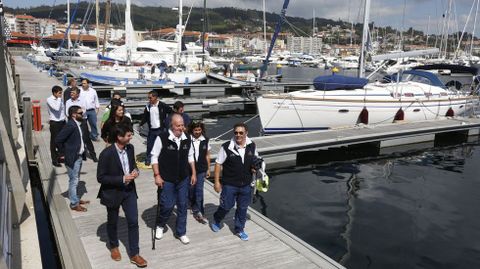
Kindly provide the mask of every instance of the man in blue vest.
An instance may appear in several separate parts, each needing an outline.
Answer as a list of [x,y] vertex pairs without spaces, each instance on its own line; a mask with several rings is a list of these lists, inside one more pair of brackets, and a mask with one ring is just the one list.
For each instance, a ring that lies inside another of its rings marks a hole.
[[196,182],[196,174],[193,150],[191,146],[191,140],[184,132],[184,125],[182,115],[175,113],[172,117],[169,131],[161,133],[156,139],[151,154],[151,161],[154,175],[155,183],[158,187],[158,196],[160,208],[156,224],[155,238],[160,240],[163,236],[164,227],[168,220],[176,203],[177,208],[176,231],[175,236],[184,244],[189,244],[189,239],[186,234],[188,192],[189,184],[193,186]]
[[[252,190],[252,176],[255,171],[253,168],[254,160],[258,155],[255,145],[248,136],[248,128],[246,124],[242,123],[238,123],[234,125],[234,137],[229,141],[223,144],[217,156],[214,173],[214,188],[217,193],[221,192],[219,207],[214,214],[214,222],[210,224],[212,231],[217,232],[221,229],[221,222],[233,206],[237,203],[237,207],[234,220],[235,226],[234,230],[241,240],[246,241],[250,238],[244,230],[246,220],[247,210],[251,200]],[[222,178],[220,181],[220,174],[222,171]]]

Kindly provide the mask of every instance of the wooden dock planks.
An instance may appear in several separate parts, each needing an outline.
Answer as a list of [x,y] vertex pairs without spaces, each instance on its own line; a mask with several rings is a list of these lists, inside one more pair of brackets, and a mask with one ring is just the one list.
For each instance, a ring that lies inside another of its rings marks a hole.
[[[151,249],[151,231],[156,211],[156,188],[151,170],[142,170],[137,182],[140,235],[140,253],[149,263],[149,268],[343,268],[342,266],[253,210],[249,210],[249,221],[247,221],[246,230],[250,236],[250,241],[244,242],[233,234],[230,227],[233,227],[233,211],[226,218],[226,226],[218,233],[213,233],[208,226],[197,223],[189,213],[188,219],[187,233],[192,243],[185,245],[173,237],[172,229],[174,225],[175,217],[171,218],[168,225],[169,229],[163,239],[157,241],[156,250]],[[49,154],[49,144],[48,119],[44,100],[51,94],[51,87],[59,82],[47,77],[46,73],[40,73],[23,60],[17,59],[18,71],[21,75],[23,88],[27,95],[31,95],[33,100],[38,99],[42,100],[42,114],[44,125],[43,131],[34,134],[40,147],[37,156],[48,197],[51,202],[50,209],[55,211],[56,216],[54,222],[56,234],[59,240],[65,268],[136,268],[129,261],[126,253],[127,237],[126,223],[122,210],[118,228],[122,261],[116,263],[110,259],[110,254],[106,246],[106,210],[96,198],[100,184],[96,180],[96,164],[89,160],[83,163],[79,192],[83,199],[92,201],[85,213],[73,212],[68,209],[68,199],[66,193],[68,189],[68,179],[65,167],[52,169]],[[210,220],[218,204],[218,195],[212,191],[212,186],[206,183],[205,200],[206,215]],[[142,139],[137,136],[132,141],[138,155],[146,149]],[[94,142],[98,155],[104,147],[104,142]],[[85,264],[85,256],[90,264]]]

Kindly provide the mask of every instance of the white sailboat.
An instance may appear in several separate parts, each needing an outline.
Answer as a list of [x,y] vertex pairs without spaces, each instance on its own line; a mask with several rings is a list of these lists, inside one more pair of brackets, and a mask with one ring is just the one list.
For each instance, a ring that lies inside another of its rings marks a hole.
[[[367,79],[347,77],[338,75],[319,77],[315,79],[314,84],[315,88],[284,94],[265,94],[257,99],[257,106],[263,130],[266,134],[309,131],[351,126],[361,123],[366,124],[380,124],[389,123],[400,120],[411,121],[432,120],[467,114],[479,105],[479,98],[475,95],[470,95],[471,91],[478,91],[479,87],[478,80],[478,69],[448,65],[417,68],[392,76],[390,81],[369,83]],[[466,85],[466,91],[451,89],[445,85],[456,85],[452,83],[444,84],[436,74],[444,73],[447,68],[453,79],[455,70],[468,75],[469,81]],[[368,27],[368,8],[370,0],[366,0],[364,27]],[[365,55],[361,52],[359,73],[363,75]],[[364,29],[364,40],[366,35]]]
[[[413,70],[403,72],[399,81],[369,83],[366,79],[359,83],[356,79],[352,83],[330,81],[317,84],[319,88],[299,91],[286,94],[266,94],[256,100],[263,129],[266,134],[309,131],[351,126],[361,123],[368,124],[378,124],[391,123],[397,120],[415,121],[441,119],[447,116],[466,115],[479,105],[479,97],[462,92],[448,89],[433,73],[427,71]],[[336,78],[344,78],[338,74]]]
[[[82,78],[86,78],[95,83],[111,85],[150,84],[181,83],[195,83],[207,78],[205,72],[193,69],[199,66],[198,63],[201,62],[201,58],[197,57],[197,62],[191,61],[182,62],[181,51],[181,33],[182,26],[176,28],[179,33],[177,33],[178,38],[174,41],[166,41],[148,40],[137,42],[136,35],[130,17],[130,0],[127,0],[125,14],[125,45],[109,52],[106,57],[98,57],[102,60],[109,60],[117,63],[113,66],[107,66],[93,67],[83,66],[79,68],[70,68],[71,73]],[[129,66],[134,63],[141,64],[144,66]],[[182,0],[179,0],[180,10],[182,9]],[[177,66],[167,69],[171,72],[164,70],[169,66]],[[119,67],[118,62],[127,64]],[[179,21],[183,20],[180,13]],[[194,51],[199,48],[191,48]]]

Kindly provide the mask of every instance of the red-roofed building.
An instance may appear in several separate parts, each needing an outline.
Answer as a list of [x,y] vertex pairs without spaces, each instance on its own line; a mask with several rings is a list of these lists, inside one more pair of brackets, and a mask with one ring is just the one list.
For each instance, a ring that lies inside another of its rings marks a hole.
[[36,37],[40,35],[40,25],[38,19],[37,19],[30,15],[24,15],[26,14],[22,15],[16,15],[15,18],[15,30],[18,32],[32,36]]
[[35,43],[38,43],[39,39],[36,37],[21,33],[17,32],[11,32],[11,39],[7,41],[7,45],[10,47],[31,47],[29,46]]
[[[96,47],[96,37],[91,35],[83,35],[71,34],[70,36],[72,43],[76,42],[77,38],[83,45],[91,47]],[[49,43],[50,47],[57,48],[62,42],[63,38],[64,40],[65,34],[63,33],[58,33],[60,34],[56,34],[49,36],[43,38],[43,42]],[[103,39],[100,39],[100,44],[103,44]],[[66,47],[67,41],[66,39],[65,39],[64,43]]]

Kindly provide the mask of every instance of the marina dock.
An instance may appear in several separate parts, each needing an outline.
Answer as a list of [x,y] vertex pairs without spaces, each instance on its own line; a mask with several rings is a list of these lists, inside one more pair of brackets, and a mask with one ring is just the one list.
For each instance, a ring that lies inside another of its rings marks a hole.
[[[168,230],[162,239],[156,241],[156,249],[152,250],[151,232],[153,227],[156,209],[156,187],[153,182],[153,175],[151,169],[141,170],[141,176],[136,180],[137,184],[140,233],[140,254],[149,262],[149,268],[333,268],[345,268],[305,242],[251,208],[246,229],[252,238],[247,242],[242,242],[231,232],[233,211],[226,219],[226,226],[217,234],[210,231],[209,227],[198,223],[189,214],[186,234],[192,239],[190,245],[182,245],[173,235],[174,217],[168,222]],[[59,253],[59,259],[63,268],[133,268],[126,253],[127,235],[126,222],[122,212],[120,216],[119,236],[122,261],[118,262],[112,261],[106,245],[106,210],[96,198],[99,187],[96,177],[96,164],[89,160],[84,162],[79,187],[79,195],[92,202],[88,207],[88,212],[82,213],[74,212],[69,209],[66,194],[68,187],[68,179],[65,167],[57,168],[52,167],[49,150],[48,118],[45,100],[50,94],[51,86],[61,84],[57,79],[48,76],[46,72],[39,72],[31,64],[20,58],[16,58],[15,72],[20,76],[20,92],[24,97],[28,96],[31,100],[41,100],[42,131],[32,133],[32,137],[36,155],[28,154],[30,164],[34,164],[38,168],[43,188],[43,193],[49,209],[54,236]],[[254,138],[259,152],[267,161],[269,168],[295,165],[298,152],[345,146],[364,144],[380,149],[423,142],[435,141],[437,137],[446,134],[460,134],[466,136],[479,136],[480,118],[454,118],[435,121],[365,126],[332,130]],[[218,203],[218,195],[213,190],[210,184],[205,185],[205,200],[206,216],[210,219]],[[142,138],[136,135],[132,141],[137,155],[143,153],[145,148]],[[104,142],[94,142],[98,155],[104,147]],[[212,152],[216,153],[222,141],[212,143]],[[28,98],[25,98],[25,110],[28,116]]]
[[[414,145],[420,143],[429,143],[430,147],[434,147],[435,141],[447,135],[453,136],[460,135],[467,139],[466,137],[479,136],[480,130],[480,118],[462,118],[446,118],[433,121],[413,122],[407,122],[376,125],[364,125],[356,127],[348,127],[323,131],[317,131],[258,137],[254,139],[260,155],[263,156],[270,169],[296,165],[298,152],[360,145],[364,145],[379,152],[386,151],[390,148],[401,146]],[[212,142],[212,152],[217,152],[223,142]]]
[[[149,268],[321,268],[344,268],[336,262],[252,209],[249,210],[249,218],[246,229],[252,238],[247,242],[243,242],[231,233],[233,211],[226,219],[226,226],[217,234],[211,232],[208,226],[197,223],[190,214],[188,219],[187,234],[191,240],[190,245],[182,245],[172,234],[173,216],[168,224],[169,228],[163,239],[156,241],[156,250],[152,250],[151,231],[156,213],[156,188],[151,170],[142,170],[137,182],[140,234],[140,253],[149,262]],[[96,164],[89,160],[83,163],[79,193],[83,198],[91,201],[86,213],[72,212],[68,206],[68,199],[64,196],[69,182],[64,168],[53,168],[50,161],[48,128],[45,124],[41,132],[34,132],[33,139],[38,148],[35,159],[38,166],[44,190],[44,194],[50,209],[51,217],[61,261],[64,268],[133,268],[128,260],[125,247],[127,235],[126,224],[122,212],[120,218],[119,237],[121,241],[120,249],[123,259],[119,262],[112,261],[106,245],[106,210],[96,198],[99,187],[96,177]],[[52,85],[59,84],[57,80],[43,72],[39,72],[27,62],[18,58],[16,63],[17,71],[22,80],[22,92],[33,99],[44,100],[49,96]],[[210,219],[218,203],[218,194],[214,193],[211,186],[207,184],[205,195],[206,214]],[[132,140],[137,155],[146,149],[142,139],[137,136]],[[45,104],[41,102],[42,119],[48,119]],[[104,142],[94,142],[98,154],[104,147]]]

